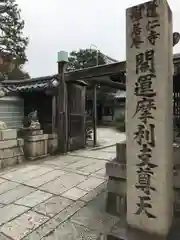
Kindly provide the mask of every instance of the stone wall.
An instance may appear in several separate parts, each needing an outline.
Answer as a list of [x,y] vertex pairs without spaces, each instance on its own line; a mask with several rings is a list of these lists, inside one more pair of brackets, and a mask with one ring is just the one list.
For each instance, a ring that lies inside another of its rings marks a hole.
[[2,168],[16,164],[21,163],[23,160],[24,162],[24,150],[23,152],[24,140],[22,139],[17,137],[17,130],[15,129],[3,129],[5,130],[0,130],[0,168]]

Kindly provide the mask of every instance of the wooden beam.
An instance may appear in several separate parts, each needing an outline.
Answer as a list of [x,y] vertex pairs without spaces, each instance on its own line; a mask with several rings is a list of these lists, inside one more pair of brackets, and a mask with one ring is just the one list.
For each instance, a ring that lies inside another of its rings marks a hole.
[[[112,88],[123,90],[127,89],[126,88],[126,84],[112,81],[111,80],[101,79],[92,79],[92,84],[95,83],[102,85],[111,87]],[[89,79],[89,82],[91,82],[91,79]]]
[[68,72],[65,73],[65,81],[83,80],[91,79],[104,76],[109,76],[111,75],[120,73],[121,71],[125,71],[126,65],[125,67],[126,63],[124,62],[117,62],[119,63],[115,63],[106,65],[101,65],[84,69],[83,70],[79,70]]

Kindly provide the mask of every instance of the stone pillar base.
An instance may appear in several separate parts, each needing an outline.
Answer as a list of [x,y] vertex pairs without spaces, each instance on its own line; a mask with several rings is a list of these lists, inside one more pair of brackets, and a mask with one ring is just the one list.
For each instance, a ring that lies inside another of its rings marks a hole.
[[35,160],[39,158],[43,158],[47,156],[48,155],[47,150],[48,134],[42,134],[40,135],[35,135],[27,136],[26,135],[24,148],[25,156],[28,160]]

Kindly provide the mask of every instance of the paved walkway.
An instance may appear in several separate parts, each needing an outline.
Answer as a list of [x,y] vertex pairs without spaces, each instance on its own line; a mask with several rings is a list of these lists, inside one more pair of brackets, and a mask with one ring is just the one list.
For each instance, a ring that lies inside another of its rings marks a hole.
[[[50,158],[17,166],[14,168],[0,172],[0,240],[6,240],[10,239],[17,240],[38,240],[42,239],[49,240],[80,240],[78,239],[91,240],[96,239],[102,234],[109,232],[113,225],[120,220],[104,212],[105,196],[104,190],[106,185],[105,166],[106,162],[115,157],[115,146],[97,150],[81,150],[70,153],[65,156],[61,156],[54,158]],[[99,139],[104,140],[105,144],[112,144],[125,139],[124,135],[109,129],[101,129],[98,133]]]

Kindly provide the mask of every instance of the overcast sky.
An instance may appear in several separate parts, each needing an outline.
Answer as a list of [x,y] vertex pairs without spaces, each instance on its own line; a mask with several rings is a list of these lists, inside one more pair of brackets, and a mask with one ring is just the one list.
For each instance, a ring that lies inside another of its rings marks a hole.
[[[144,2],[141,0],[50,0],[16,0],[22,11],[22,17],[25,21],[25,27],[24,34],[29,37],[29,45],[27,50],[28,62],[26,68],[31,76],[32,77],[49,75],[57,72],[57,52],[63,50],[70,52],[73,50],[77,50],[80,48],[89,48],[91,44],[95,44],[99,49],[102,52],[120,61],[125,59],[125,9],[131,6]],[[168,0],[169,4],[173,13],[173,29],[180,32],[180,0]],[[174,48],[174,52],[180,52],[180,43]]]

